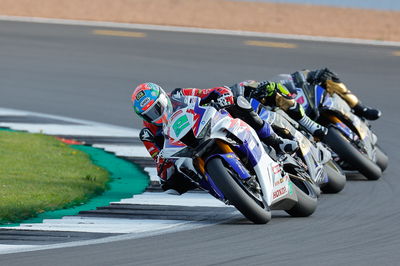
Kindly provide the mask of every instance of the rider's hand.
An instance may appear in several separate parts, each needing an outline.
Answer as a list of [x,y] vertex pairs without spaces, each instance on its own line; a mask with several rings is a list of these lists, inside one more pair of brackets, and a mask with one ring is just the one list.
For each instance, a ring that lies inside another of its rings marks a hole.
[[212,90],[207,97],[203,98],[200,103],[202,105],[212,105],[213,107],[224,108],[230,106],[234,104],[234,97],[232,91],[227,87],[217,87]]
[[167,181],[174,171],[174,164],[171,160],[165,159],[161,157],[158,157],[157,162],[157,174],[162,181]]
[[216,102],[220,108],[224,108],[230,106],[234,104],[234,97],[232,92],[230,91],[226,91],[226,92],[218,97]]

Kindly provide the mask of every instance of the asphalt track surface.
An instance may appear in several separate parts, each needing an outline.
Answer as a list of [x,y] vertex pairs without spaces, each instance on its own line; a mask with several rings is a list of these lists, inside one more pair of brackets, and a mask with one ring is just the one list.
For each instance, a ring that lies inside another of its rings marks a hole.
[[[280,212],[274,213],[272,221],[266,225],[254,225],[242,219],[199,229],[138,239],[86,246],[2,255],[0,259],[0,265],[244,265],[398,265],[400,260],[400,217],[399,144],[397,140],[400,129],[398,99],[400,95],[400,57],[394,55],[400,48],[361,45],[295,41],[200,34],[144,31],[147,35],[141,38],[96,35],[92,34],[93,27],[68,26],[9,22],[0,22],[0,106],[72,117],[132,127],[140,127],[139,121],[135,119],[130,107],[131,88],[144,81],[153,81],[167,88],[182,87],[198,87],[203,88],[232,83],[246,79],[266,79],[276,74],[289,72],[306,67],[311,68],[327,66],[339,73],[343,81],[368,104],[380,107],[385,116],[373,124],[381,145],[391,159],[389,167],[379,181],[365,181],[361,176],[353,176],[343,191],[337,195],[322,195],[317,211],[309,218],[292,218]],[[243,43],[248,40],[255,40],[296,44],[297,48],[290,49],[271,47],[249,46]]]

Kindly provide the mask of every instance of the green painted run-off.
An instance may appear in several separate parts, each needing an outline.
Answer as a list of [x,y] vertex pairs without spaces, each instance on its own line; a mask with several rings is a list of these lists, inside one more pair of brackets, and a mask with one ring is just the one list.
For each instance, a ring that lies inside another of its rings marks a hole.
[[[43,219],[58,219],[64,216],[77,214],[81,211],[93,210],[97,207],[109,205],[110,202],[117,202],[124,198],[129,198],[133,195],[143,193],[149,182],[149,178],[139,167],[125,160],[119,158],[112,154],[100,149],[82,145],[71,145],[72,148],[82,151],[88,154],[93,162],[95,164],[106,169],[110,174],[110,182],[108,183],[109,189],[99,196],[92,198],[85,204],[71,208],[45,212],[38,215],[37,217],[25,220],[21,223],[39,223],[43,221]],[[20,223],[18,224],[10,224],[5,226],[18,226]]]

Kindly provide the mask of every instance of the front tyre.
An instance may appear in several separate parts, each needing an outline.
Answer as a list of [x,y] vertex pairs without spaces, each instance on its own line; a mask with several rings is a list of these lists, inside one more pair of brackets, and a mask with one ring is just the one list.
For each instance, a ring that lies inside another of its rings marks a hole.
[[206,166],[206,170],[216,185],[222,192],[228,201],[233,205],[248,219],[253,222],[257,224],[264,224],[268,223],[271,219],[271,212],[268,207],[262,207],[263,203],[261,202],[256,202],[256,200],[251,197],[241,187],[235,179],[227,170],[221,159],[216,156],[208,161]]
[[298,201],[297,202],[290,210],[286,210],[287,213],[294,217],[307,217],[314,213],[317,207],[317,198],[315,192],[312,191],[312,189],[311,185],[307,186],[305,182],[295,179],[290,180],[293,184],[293,189],[294,189],[297,196]]
[[368,179],[371,180],[376,180],[380,178],[382,174],[381,168],[368,158],[357,149],[341,134],[339,130],[333,127],[330,127],[328,133],[323,140],[334,152],[338,154],[341,159],[345,161],[351,165]]
[[340,167],[332,160],[330,160],[324,165],[324,169],[326,172],[328,176],[328,182],[322,185],[321,188],[322,192],[327,193],[337,193],[341,191],[345,187],[346,181],[346,177]]

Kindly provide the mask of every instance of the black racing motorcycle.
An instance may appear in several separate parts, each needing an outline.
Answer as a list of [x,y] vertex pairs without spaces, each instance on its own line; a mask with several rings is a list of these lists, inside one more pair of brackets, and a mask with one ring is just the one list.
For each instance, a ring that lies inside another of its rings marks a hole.
[[296,101],[302,105],[310,118],[329,129],[328,133],[323,140],[333,151],[332,155],[337,163],[345,170],[357,171],[364,175],[368,180],[377,180],[382,176],[382,172],[387,168],[388,162],[388,157],[381,149],[377,143],[377,136],[372,132],[371,125],[364,119],[359,117],[353,113],[349,105],[340,97],[336,94],[330,94],[323,88],[317,84],[310,84],[303,80],[300,74],[295,80],[300,80],[299,84],[295,84],[291,75],[280,75],[280,81],[290,90],[295,92]]

